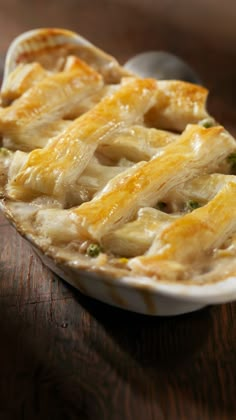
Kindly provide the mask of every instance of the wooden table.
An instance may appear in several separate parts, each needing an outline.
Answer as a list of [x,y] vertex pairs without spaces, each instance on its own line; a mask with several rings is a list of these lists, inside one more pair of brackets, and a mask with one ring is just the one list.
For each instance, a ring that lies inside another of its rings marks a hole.
[[[125,419],[156,420],[232,420],[236,418],[236,303],[207,308],[193,314],[169,318],[151,318],[118,310],[83,296],[47,270],[4,218],[0,216],[0,412],[0,420],[75,420],[121,420]],[[226,29],[231,20],[224,21],[226,38],[214,37],[212,26],[209,38],[206,33],[198,33],[196,25],[185,24],[181,21],[173,22],[173,12],[169,21],[165,5],[153,7],[153,2],[148,1],[144,12],[142,2],[103,1],[82,1],[76,17],[75,2],[39,2],[34,6],[27,0],[21,2],[14,0],[11,14],[7,1],[2,1],[1,26],[3,35],[0,42],[0,52],[4,53],[9,40],[18,33],[29,28],[48,25],[66,26],[80,31],[123,61],[136,52],[151,48],[169,50],[183,57],[198,71],[204,83],[212,92],[209,103],[210,111],[236,135],[236,56],[229,42],[236,33]],[[20,13],[22,6],[25,13]],[[181,15],[178,9],[177,17]]]

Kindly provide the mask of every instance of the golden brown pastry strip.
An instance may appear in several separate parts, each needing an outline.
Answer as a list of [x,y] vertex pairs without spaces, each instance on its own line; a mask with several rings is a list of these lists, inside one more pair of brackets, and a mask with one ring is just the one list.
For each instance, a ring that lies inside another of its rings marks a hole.
[[25,164],[17,176],[12,180],[8,186],[8,193],[11,198],[18,199],[30,199],[36,195],[43,194],[53,195],[58,197],[63,200],[71,187],[90,161],[99,143],[113,136],[116,132],[125,127],[138,122],[142,120],[144,114],[154,103],[154,96],[156,88],[156,81],[148,79],[136,79],[123,86],[114,94],[110,97],[106,97],[94,108],[71,123],[67,130],[61,135],[52,139],[46,147],[40,150],[35,150],[31,152]]
[[158,85],[156,105],[149,112],[146,117],[146,122],[149,127],[156,127],[160,129],[174,130],[175,131],[180,132],[184,130],[187,124],[194,124],[210,116],[206,110],[206,103],[208,92],[206,88],[185,82],[168,80],[170,81],[162,81],[158,81]]
[[30,88],[34,85],[39,82],[45,77],[47,76],[47,72],[37,61],[32,63],[24,64],[19,64],[8,76],[1,90],[1,94],[2,104],[5,106],[10,104],[14,100],[18,98]]
[[149,129],[140,125],[129,127],[113,137],[112,142],[108,141],[102,142],[97,151],[109,159],[113,162],[118,162],[121,158],[126,158],[133,162],[138,162],[144,160],[149,160],[156,153],[158,149],[166,146],[177,139],[178,135],[167,131],[154,129]]
[[134,221],[127,223],[115,230],[110,232],[101,239],[102,247],[116,255],[124,257],[133,257],[144,254],[150,247],[157,233],[162,230],[174,220],[182,215],[174,215],[165,213],[153,208],[143,208],[139,210],[137,217]]
[[154,206],[163,196],[168,191],[184,181],[192,178],[203,171],[209,171],[222,159],[235,149],[235,143],[233,138],[228,134],[220,126],[207,129],[192,125],[188,127],[179,139],[165,148],[151,160],[133,167],[126,172],[110,181],[103,191],[89,203],[85,203],[73,211],[77,219],[78,228],[82,235],[89,236],[94,239],[99,241],[103,235],[130,220],[134,217],[139,208],[146,206]]
[[162,263],[173,262],[190,265],[199,260],[205,255],[223,244],[226,239],[236,231],[236,182],[229,182],[208,204],[192,212],[173,222],[157,236],[147,255],[133,259],[130,263],[130,267],[135,271],[136,270],[144,274],[162,276],[164,273]]
[[3,136],[11,139],[12,143],[16,143],[18,147],[33,148],[41,145],[40,132],[41,129],[49,126],[49,135],[50,133],[50,124],[56,120],[60,119],[72,109],[74,105],[97,89],[101,88],[103,84],[101,76],[96,72],[80,60],[80,64],[69,70],[50,75],[44,78],[28,90],[17,100],[9,107],[1,109],[0,116],[0,131]]

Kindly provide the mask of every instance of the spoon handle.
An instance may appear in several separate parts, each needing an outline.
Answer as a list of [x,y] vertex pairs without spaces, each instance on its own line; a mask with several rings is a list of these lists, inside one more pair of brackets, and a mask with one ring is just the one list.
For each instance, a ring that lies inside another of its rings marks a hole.
[[181,59],[173,54],[161,51],[149,51],[137,55],[128,60],[125,64],[124,67],[128,70],[142,77],[150,77],[152,78],[170,80],[170,79],[187,81],[196,84],[201,84],[201,80],[194,70],[185,62]]

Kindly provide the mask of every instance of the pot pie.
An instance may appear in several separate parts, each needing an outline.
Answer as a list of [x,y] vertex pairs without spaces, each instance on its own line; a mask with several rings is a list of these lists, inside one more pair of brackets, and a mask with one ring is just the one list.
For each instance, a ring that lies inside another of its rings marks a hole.
[[[181,81],[163,81],[141,78],[129,73],[111,57],[97,49],[66,44],[54,45],[46,42],[44,36],[35,49],[32,43],[18,56],[14,67],[8,63],[8,71],[5,75],[1,93],[0,124],[1,139],[0,160],[0,184],[3,209],[10,221],[41,251],[60,265],[112,277],[147,277],[159,282],[179,282],[204,284],[223,280],[236,274],[236,184],[235,180],[236,154],[236,140],[209,115],[206,109],[207,89]],[[53,37],[61,36],[60,30],[54,30]]]

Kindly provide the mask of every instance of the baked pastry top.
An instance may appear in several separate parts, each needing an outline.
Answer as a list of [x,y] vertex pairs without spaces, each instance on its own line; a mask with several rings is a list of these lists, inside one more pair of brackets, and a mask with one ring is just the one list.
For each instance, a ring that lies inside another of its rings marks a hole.
[[115,77],[99,68],[75,55],[68,55],[60,64],[60,68],[49,69],[40,62],[20,63],[8,76],[1,91],[0,129],[2,146],[0,150],[0,179],[2,203],[9,218],[19,230],[47,255],[62,264],[111,276],[151,277],[159,281],[207,282],[218,281],[236,273],[236,184],[235,179],[236,143],[234,138],[207,113],[206,106],[207,92],[205,88],[180,81],[160,81],[128,75],[120,67]]

